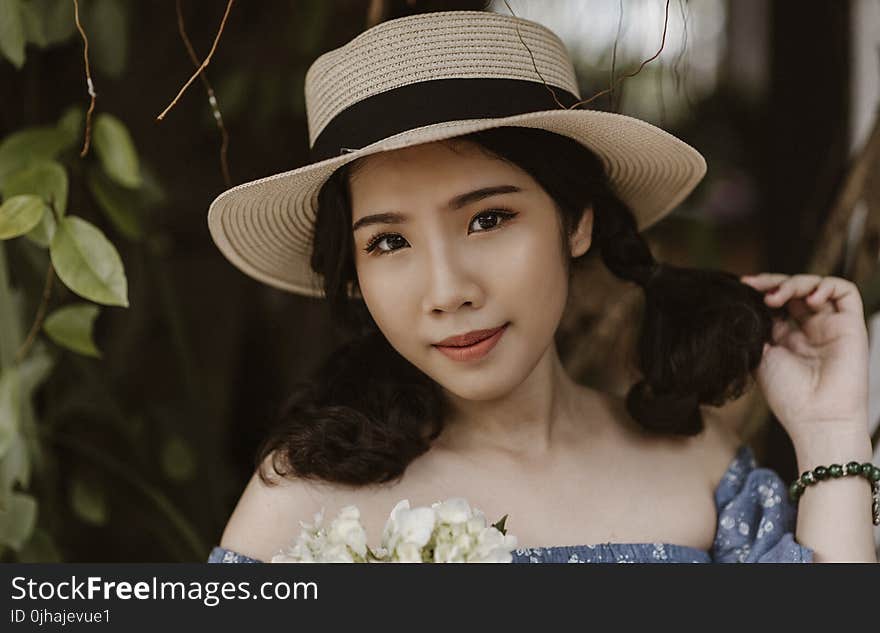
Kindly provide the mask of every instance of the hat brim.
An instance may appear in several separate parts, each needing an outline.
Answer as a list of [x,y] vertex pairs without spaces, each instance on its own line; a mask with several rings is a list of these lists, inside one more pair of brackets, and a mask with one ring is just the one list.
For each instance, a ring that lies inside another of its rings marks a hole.
[[413,129],[339,156],[239,185],[221,193],[211,204],[208,213],[208,225],[213,240],[224,255],[237,267],[251,277],[276,288],[312,297],[323,297],[322,280],[310,267],[312,232],[319,190],[336,169],[349,162],[371,154],[454,137],[481,130],[509,126],[539,128],[575,139],[593,151],[602,161],[614,192],[633,210],[639,231],[649,227],[671,211],[687,197],[706,173],[706,161],[696,149],[665,131],[642,120],[619,114],[593,110],[560,110],[527,113],[503,118],[451,121]]

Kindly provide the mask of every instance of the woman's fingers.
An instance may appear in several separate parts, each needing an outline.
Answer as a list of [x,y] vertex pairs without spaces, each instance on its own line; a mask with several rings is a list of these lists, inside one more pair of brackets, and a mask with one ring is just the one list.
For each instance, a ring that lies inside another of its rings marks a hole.
[[748,275],[740,277],[741,281],[745,282],[759,290],[765,290],[779,285],[784,281],[789,278],[789,275],[773,273],[762,273],[755,275]]
[[808,335],[795,323],[788,319],[774,319],[772,331],[772,344],[777,347],[782,347],[801,357],[815,357],[815,349]]
[[815,292],[813,297],[808,297],[809,303],[813,306],[818,306],[826,302],[833,305],[838,312],[846,312],[859,315],[863,315],[863,306],[861,296],[857,286],[851,281],[836,277],[824,277]]
[[[815,309],[808,304],[808,301],[802,298],[793,298],[787,303],[786,308],[791,317],[797,322],[799,326],[803,327],[806,321],[811,317],[816,314],[818,309],[822,309],[822,306],[819,306]],[[833,307],[829,309],[833,312]]]
[[836,278],[831,277],[823,278],[823,279],[820,283],[807,298],[807,302],[812,305],[820,305],[828,300],[834,291],[834,281]]
[[[741,281],[765,293],[765,301],[769,306],[780,307],[794,298],[803,299],[813,312],[846,312],[861,313],[863,308],[858,288],[850,281],[837,277],[830,276],[826,277],[810,274],[789,275],[770,273],[763,273],[758,275],[740,277]],[[800,321],[809,316],[802,306],[794,304],[789,306],[793,315]]]
[[790,299],[797,297],[805,297],[818,287],[823,278],[817,275],[794,275],[782,281],[777,288],[767,293],[766,300],[769,305],[776,306],[782,306]]

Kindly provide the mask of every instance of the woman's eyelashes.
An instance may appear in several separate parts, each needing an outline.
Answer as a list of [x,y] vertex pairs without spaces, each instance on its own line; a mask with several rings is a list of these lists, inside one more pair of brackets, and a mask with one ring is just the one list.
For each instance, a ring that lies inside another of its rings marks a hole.
[[[494,209],[478,213],[471,219],[467,234],[491,231],[499,227],[517,215],[517,212],[501,209]],[[380,255],[392,253],[405,247],[407,241],[400,234],[383,232],[370,238],[363,250],[368,253],[375,251]]]

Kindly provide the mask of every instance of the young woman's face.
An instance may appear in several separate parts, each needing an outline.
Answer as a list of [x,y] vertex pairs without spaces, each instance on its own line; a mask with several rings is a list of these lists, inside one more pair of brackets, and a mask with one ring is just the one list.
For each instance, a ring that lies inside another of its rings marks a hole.
[[[568,296],[568,276],[565,258],[582,254],[589,248],[592,214],[588,211],[570,242],[568,252],[562,253],[559,218],[553,200],[525,171],[505,161],[491,157],[472,144],[457,142],[454,149],[440,141],[379,154],[361,159],[350,180],[356,270],[362,296],[376,324],[399,353],[446,389],[464,399],[485,400],[500,397],[521,383],[549,351]],[[443,351],[435,345],[448,337],[507,325],[490,349]]]

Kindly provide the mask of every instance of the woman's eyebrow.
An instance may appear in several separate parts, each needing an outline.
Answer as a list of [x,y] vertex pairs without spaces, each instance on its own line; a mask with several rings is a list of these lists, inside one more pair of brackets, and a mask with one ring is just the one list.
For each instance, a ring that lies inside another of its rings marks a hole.
[[[486,187],[458,195],[451,199],[447,204],[447,208],[454,210],[495,195],[518,192],[523,191],[520,187],[513,185],[501,185],[497,186]],[[360,228],[375,224],[400,224],[406,222],[406,216],[398,212],[384,212],[365,216],[354,222],[352,226],[352,231],[356,231]]]

